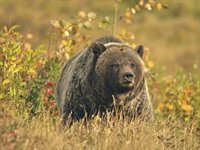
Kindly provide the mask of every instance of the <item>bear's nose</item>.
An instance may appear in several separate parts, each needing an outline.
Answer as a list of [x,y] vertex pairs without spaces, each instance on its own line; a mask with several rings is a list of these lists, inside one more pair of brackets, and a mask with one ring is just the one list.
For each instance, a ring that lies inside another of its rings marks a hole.
[[130,82],[132,81],[134,76],[133,73],[129,72],[125,72],[127,73],[124,73],[123,78],[124,76],[124,79]]

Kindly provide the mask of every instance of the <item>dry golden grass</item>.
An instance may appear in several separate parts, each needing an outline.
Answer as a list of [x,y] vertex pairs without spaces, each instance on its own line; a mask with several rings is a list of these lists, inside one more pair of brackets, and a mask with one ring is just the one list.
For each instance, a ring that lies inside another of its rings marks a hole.
[[5,112],[0,114],[0,149],[7,149],[5,150],[14,149],[20,149],[29,150],[35,149],[44,150],[81,149],[129,149],[144,150],[148,149],[152,150],[179,149],[191,150],[200,148],[200,134],[199,129],[195,126],[195,122],[185,125],[179,121],[172,122],[167,119],[164,121],[155,121],[150,123],[144,122],[137,120],[133,122],[128,122],[125,120],[118,119],[110,117],[106,122],[97,117],[91,120],[86,123],[82,121],[74,123],[71,127],[65,127],[61,126],[59,118],[52,117],[47,115],[43,115],[39,117],[31,119],[29,121],[16,116],[14,117],[11,115],[5,115]]

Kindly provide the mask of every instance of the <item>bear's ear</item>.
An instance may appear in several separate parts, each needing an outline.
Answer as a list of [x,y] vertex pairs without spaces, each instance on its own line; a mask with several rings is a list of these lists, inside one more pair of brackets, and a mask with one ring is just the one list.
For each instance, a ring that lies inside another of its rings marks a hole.
[[141,45],[140,45],[136,47],[135,50],[137,52],[141,58],[142,58],[144,51],[144,47]]
[[90,46],[89,48],[93,51],[94,55],[98,57],[99,56],[106,50],[106,47],[104,46],[105,45],[99,42],[93,42]]

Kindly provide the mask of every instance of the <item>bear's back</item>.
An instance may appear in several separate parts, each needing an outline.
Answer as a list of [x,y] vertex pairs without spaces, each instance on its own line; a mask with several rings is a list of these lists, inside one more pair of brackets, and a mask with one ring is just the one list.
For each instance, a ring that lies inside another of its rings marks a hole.
[[78,72],[77,71],[84,68],[81,68],[83,65],[87,56],[86,55],[86,50],[84,50],[76,54],[65,64],[63,68],[59,79],[57,83],[56,90],[56,97],[57,103],[61,111],[66,99],[66,94],[72,92],[73,88],[74,85],[76,81],[75,80],[75,74],[76,76]]
[[102,37],[95,40],[94,42],[99,42],[103,44],[112,43],[122,43],[122,41],[120,41],[120,40],[115,38],[111,36],[105,36],[107,37]]

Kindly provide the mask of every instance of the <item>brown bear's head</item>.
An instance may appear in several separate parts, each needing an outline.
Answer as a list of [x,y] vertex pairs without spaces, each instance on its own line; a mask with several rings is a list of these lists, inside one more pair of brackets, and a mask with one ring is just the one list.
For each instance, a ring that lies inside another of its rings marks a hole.
[[132,90],[137,87],[144,77],[145,68],[144,64],[142,60],[143,52],[143,46],[141,46],[141,45],[134,49],[124,44],[118,43],[112,43],[104,44],[98,43],[95,49],[93,49],[94,54],[97,56],[96,69],[95,67],[96,74],[98,78],[104,87],[111,92],[118,93],[124,93],[129,91]]

